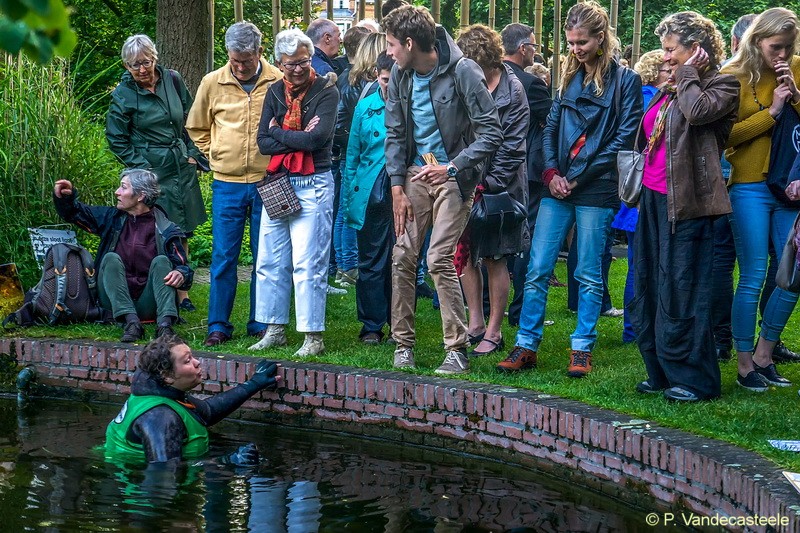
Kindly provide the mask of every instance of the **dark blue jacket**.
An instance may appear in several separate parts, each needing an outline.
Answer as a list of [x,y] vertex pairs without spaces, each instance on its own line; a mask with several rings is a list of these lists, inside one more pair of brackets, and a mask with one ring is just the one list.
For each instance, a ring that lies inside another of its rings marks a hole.
[[[53,196],[55,208],[60,217],[67,222],[75,224],[85,231],[99,236],[100,240],[94,264],[100,266],[106,253],[115,251],[122,230],[129,215],[116,207],[87,205],[77,200],[77,189],[73,189],[73,195]],[[188,264],[187,255],[180,241],[185,237],[184,232],[168,219],[164,211],[158,206],[153,206],[156,224],[156,247],[158,255],[166,255],[175,269],[184,277],[184,284],[177,289],[187,290],[191,287],[193,279],[193,271]]]

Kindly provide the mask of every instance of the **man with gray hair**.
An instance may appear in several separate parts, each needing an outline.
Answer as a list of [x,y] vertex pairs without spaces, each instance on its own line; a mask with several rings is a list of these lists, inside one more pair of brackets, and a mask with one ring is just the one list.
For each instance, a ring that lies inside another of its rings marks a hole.
[[[542,133],[552,102],[548,87],[540,78],[525,71],[526,67],[533,65],[537,46],[531,26],[519,23],[511,23],[502,30],[501,35],[504,51],[503,63],[510,67],[522,84],[525,90],[530,110],[530,121],[527,139],[527,149],[526,162],[528,189],[528,211],[527,222],[532,236],[543,191],[542,175],[544,162],[542,147]],[[521,257],[516,257],[509,267],[513,274],[514,297],[508,309],[508,321],[510,325],[518,325],[522,304],[523,290],[531,250],[526,250]]]
[[[197,147],[208,157],[214,176],[212,184],[212,257],[211,261],[208,330],[205,346],[215,346],[231,340],[234,327],[230,321],[237,285],[237,267],[246,224],[249,220],[251,253],[254,260],[257,256],[262,208],[262,201],[256,189],[256,183],[262,179],[271,157],[261,154],[256,143],[257,132],[265,96],[270,85],[282,77],[282,73],[263,58],[262,35],[256,26],[248,21],[231,25],[224,36],[229,60],[226,65],[206,75],[201,82],[187,120],[186,128]],[[261,338],[267,326],[255,320],[255,272],[251,272],[250,309],[246,333]]]
[[737,53],[741,40],[745,32],[755,19],[757,15],[753,13],[749,13],[741,16],[734,24],[731,30],[731,39],[730,43],[731,53],[732,56]]
[[341,70],[337,71],[337,67],[332,60],[339,54],[341,42],[341,32],[338,26],[332,21],[327,19],[319,18],[310,23],[305,33],[311,40],[314,46],[314,52],[312,58],[312,66],[318,75],[324,76],[331,71],[341,75]]
[[140,169],[129,169],[122,172],[119,188],[115,192],[117,207],[89,206],[77,200],[77,191],[69,180],[55,181],[53,198],[56,210],[62,219],[100,237],[95,263],[99,265],[98,278],[98,292],[102,306],[111,311],[115,319],[125,323],[121,342],[134,342],[144,337],[143,320],[157,320],[157,336],[174,333],[171,329],[177,318],[176,290],[189,290],[194,274],[187,262],[187,257],[180,240],[186,237],[184,232],[167,218],[166,213],[155,203],[161,193],[157,177],[152,171]]

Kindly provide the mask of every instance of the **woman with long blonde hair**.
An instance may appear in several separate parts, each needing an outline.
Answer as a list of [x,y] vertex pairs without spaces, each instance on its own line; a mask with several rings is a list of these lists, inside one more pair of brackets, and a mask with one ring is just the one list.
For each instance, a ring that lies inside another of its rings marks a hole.
[[728,140],[726,156],[731,165],[729,192],[733,211],[730,219],[735,242],[740,274],[733,301],[731,330],[738,358],[738,384],[751,391],[764,392],[770,385],[788,387],[792,383],[778,373],[772,359],[773,349],[798,299],[798,295],[778,288],[771,295],[762,315],[761,330],[757,346],[754,342],[759,296],[766,277],[769,244],[771,240],[779,259],[785,241],[799,210],[783,203],[772,194],[766,183],[772,140],[772,131],[781,112],[800,111],[800,92],[795,81],[800,75],[800,58],[796,57],[798,36],[798,18],[791,10],[773,7],[761,13],[743,35],[738,52],[722,71],[734,75],[740,83],[740,100],[737,121]]
[[548,285],[561,245],[570,229],[576,224],[578,261],[575,277],[579,285],[577,326],[571,337],[571,354],[567,375],[580,378],[591,371],[591,356],[597,337],[597,323],[600,313],[604,288],[601,263],[610,224],[618,204],[616,159],[618,151],[632,148],[637,127],[642,115],[641,79],[632,69],[622,69],[615,58],[618,42],[607,13],[598,3],[591,0],[574,5],[568,12],[564,29],[570,53],[563,65],[562,78],[543,132],[544,164],[543,182],[547,185],[536,221],[516,345],[505,360],[499,364],[499,370],[512,371],[535,367],[537,360],[537,351],[542,338]]

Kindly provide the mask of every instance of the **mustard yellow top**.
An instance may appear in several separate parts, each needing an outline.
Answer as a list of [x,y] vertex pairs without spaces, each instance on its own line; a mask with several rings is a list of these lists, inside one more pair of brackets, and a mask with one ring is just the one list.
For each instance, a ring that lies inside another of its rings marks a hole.
[[[769,113],[768,109],[773,101],[773,92],[777,85],[777,78],[774,71],[764,72],[755,87],[755,99],[748,75],[734,72],[724,66],[721,72],[735,75],[740,84],[740,100],[737,121],[734,125],[727,143],[726,158],[731,164],[731,173],[728,185],[736,183],[754,183],[764,181],[769,167],[769,159],[771,147],[771,136],[775,120]],[[800,87],[800,56],[794,56],[791,65],[791,70],[796,81]],[[800,103],[790,104],[800,113]],[[756,98],[766,109],[760,110]]]

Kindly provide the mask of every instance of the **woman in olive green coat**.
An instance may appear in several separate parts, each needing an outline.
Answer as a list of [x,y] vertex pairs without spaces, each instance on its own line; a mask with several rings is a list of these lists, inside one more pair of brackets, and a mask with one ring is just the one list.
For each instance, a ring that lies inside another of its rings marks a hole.
[[[145,35],[134,35],[126,40],[122,48],[122,58],[126,71],[113,93],[106,121],[106,134],[110,149],[128,168],[150,169],[158,176],[162,194],[157,203],[166,211],[169,218],[189,235],[207,219],[197,176],[196,158],[201,154],[193,143],[183,136],[185,120],[193,100],[178,72],[157,65],[157,51],[151,39]],[[183,310],[195,309],[186,294],[180,291],[178,296]]]

